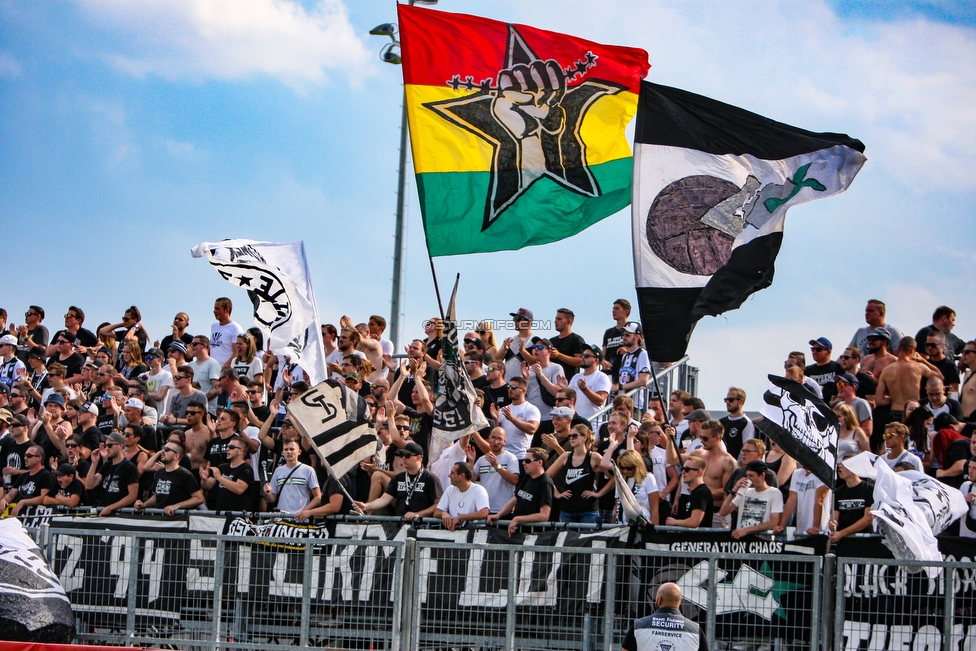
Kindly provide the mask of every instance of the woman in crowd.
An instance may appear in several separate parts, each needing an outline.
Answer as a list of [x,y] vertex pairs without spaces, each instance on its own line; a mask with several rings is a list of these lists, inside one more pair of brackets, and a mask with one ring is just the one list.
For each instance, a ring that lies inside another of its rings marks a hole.
[[[617,460],[617,466],[627,485],[640,505],[648,508],[651,522],[655,525],[659,524],[659,488],[653,474],[647,471],[644,458],[635,450],[626,450]],[[628,525],[627,519],[623,512],[620,501],[620,489],[616,486],[615,491],[616,500],[615,505],[615,512],[618,524]]]
[[921,458],[925,468],[929,468],[931,464],[931,449],[929,433],[932,428],[933,420],[933,413],[926,407],[917,407],[905,421],[909,429],[909,436],[908,449]]
[[260,359],[257,355],[257,348],[256,343],[252,336],[246,332],[237,337],[235,344],[235,356],[229,361],[229,366],[235,370],[243,383],[244,378],[251,380],[262,375],[264,367]]
[[[591,449],[594,442],[594,436],[590,428],[583,425],[578,425],[572,428],[569,439],[572,449],[560,455],[547,470],[548,475],[555,481],[558,477],[557,489],[554,493],[554,498],[560,500],[560,522],[600,524],[599,500],[615,485],[613,481],[608,482],[598,493],[597,488],[597,476],[603,472],[600,467],[601,455]],[[565,489],[557,490],[560,485]]]
[[130,379],[137,378],[140,374],[148,372],[149,368],[143,361],[142,356],[142,352],[138,341],[129,341],[124,344],[122,356],[122,364],[118,374],[125,380],[124,384],[127,385]]
[[870,442],[865,432],[861,429],[856,415],[850,406],[840,402],[834,408],[834,412],[838,417],[840,424],[837,446],[838,459],[850,455],[855,455],[861,452],[870,450]]
[[482,321],[478,326],[476,332],[484,344],[485,348],[485,354],[493,357],[497,349],[497,344],[493,330],[492,322],[486,321]]

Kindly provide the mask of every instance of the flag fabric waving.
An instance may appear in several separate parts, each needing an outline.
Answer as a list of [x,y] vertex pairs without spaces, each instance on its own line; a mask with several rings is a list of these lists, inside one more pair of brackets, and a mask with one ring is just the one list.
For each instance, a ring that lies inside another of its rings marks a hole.
[[234,239],[215,243],[203,242],[190,251],[194,257],[206,257],[221,277],[234,286],[245,290],[253,305],[253,316],[257,326],[264,332],[274,355],[288,355],[293,363],[299,363],[308,374],[311,384],[317,384],[326,378],[325,356],[316,305],[306,258],[303,242],[281,243]]
[[475,405],[475,391],[471,380],[464,368],[458,345],[456,317],[456,300],[459,278],[456,281],[448,307],[441,341],[443,354],[438,383],[440,388],[434,407],[432,418],[431,450],[428,456],[431,462],[437,462],[441,452],[452,442],[465,435],[471,434],[488,426],[488,422],[481,409]]
[[[881,537],[883,543],[896,559],[943,561],[943,556],[939,550],[938,543],[921,510],[913,499],[911,482],[894,471],[883,461],[877,460],[874,465],[877,473],[873,495],[874,501],[871,511],[875,518],[875,528]],[[924,567],[930,578],[934,578],[941,573],[941,568]]]
[[636,109],[640,81],[649,69],[647,53],[641,49],[604,45],[536,28],[398,4],[406,105],[418,188],[429,254],[435,256],[517,249],[564,239],[625,207],[630,202],[632,157],[624,132]]
[[644,81],[641,86],[634,150],[633,245],[637,292],[647,351],[654,361],[676,361],[685,353],[693,328],[702,317],[738,308],[749,295],[772,284],[774,265],[782,240],[786,213],[789,207],[845,191],[865,161],[863,143],[842,134],[814,133],[790,126],[709,98]]
[[367,406],[360,396],[338,381],[327,379],[288,403],[287,410],[299,431],[312,442],[320,457],[329,466],[336,479],[341,477],[377,451],[377,435],[367,419]]
[[835,484],[836,450],[839,427],[838,417],[825,402],[805,386],[791,379],[769,375],[770,387],[764,394],[760,412],[764,418],[755,425],[764,435],[773,440],[785,451],[828,486]]

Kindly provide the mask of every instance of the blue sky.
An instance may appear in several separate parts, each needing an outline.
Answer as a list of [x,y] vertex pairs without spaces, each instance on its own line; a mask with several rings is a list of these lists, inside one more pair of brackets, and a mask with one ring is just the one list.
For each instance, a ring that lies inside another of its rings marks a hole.
[[[241,306],[234,314],[248,326],[244,297],[188,251],[201,241],[237,238],[305,242],[322,320],[336,322],[343,312],[360,322],[372,313],[388,315],[401,89],[400,69],[377,60],[385,39],[367,35],[371,26],[396,19],[393,1],[295,2],[284,0],[79,0],[59,3],[0,2],[0,213],[8,278],[0,302],[19,323],[28,304],[45,306],[51,328],[70,303],[87,310],[90,325],[118,318],[131,303],[141,306],[150,335],[161,338],[176,310],[189,312],[194,333],[209,330],[213,297],[228,294]],[[734,312],[699,323],[689,353],[702,371],[702,397],[717,410],[727,385],[744,386],[751,395],[746,408],[757,408],[767,372],[778,372],[787,352],[825,335],[840,349],[862,323],[866,298],[886,300],[890,322],[912,333],[927,322],[935,306],[945,303],[958,310],[957,335],[976,337],[976,301],[971,290],[976,264],[976,174],[976,21],[970,3],[770,2],[733,3],[625,1],[585,2],[442,0],[439,8],[524,23],[604,42],[642,47],[650,53],[650,80],[697,92],[809,130],[845,132],[865,142],[868,161],[847,193],[791,209],[773,285]],[[596,342],[610,323],[610,305],[618,296],[634,300],[629,211],[623,211],[568,241],[512,252],[436,259],[443,293],[457,271],[461,273],[460,318],[501,318],[524,306],[547,319],[562,305],[576,310],[576,331]],[[436,312],[413,177],[407,188],[407,245],[401,340],[421,335],[421,322]]]

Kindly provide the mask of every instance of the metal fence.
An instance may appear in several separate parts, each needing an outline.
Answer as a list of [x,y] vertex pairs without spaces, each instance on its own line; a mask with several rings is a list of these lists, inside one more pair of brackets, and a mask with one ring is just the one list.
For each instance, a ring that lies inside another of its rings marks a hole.
[[973,594],[976,581],[976,566],[971,559],[938,562],[904,561],[881,561],[869,558],[839,558],[838,562],[835,600],[833,648],[837,651],[877,650],[948,651],[970,651],[976,648],[976,599]]
[[[664,369],[658,370],[647,386],[627,391],[626,394],[634,399],[636,405],[647,405],[649,398],[660,395],[663,400],[664,407],[667,408],[667,400],[673,390],[685,390],[693,396],[697,395],[699,369],[689,364],[689,357],[686,355]],[[595,431],[607,421],[613,408],[612,404],[607,404],[595,413],[590,419],[591,428]],[[638,409],[638,415],[643,415],[643,410]]]
[[[70,595],[76,617],[78,642],[188,649],[271,649],[312,646],[348,649],[445,649],[450,648],[579,650],[618,649],[633,620],[653,612],[657,585],[676,580],[684,591],[683,614],[702,623],[712,649],[821,649],[835,638],[824,630],[824,586],[833,586],[829,565],[822,556],[793,554],[702,553],[608,546],[607,532],[567,531],[528,534],[520,544],[487,544],[487,529],[464,533],[426,530],[409,539],[403,530],[381,532],[372,540],[353,530],[365,526],[340,523],[337,538],[304,539],[147,531],[105,531],[93,523],[90,529],[39,527],[50,563]],[[575,546],[563,545],[566,536],[574,536]]]

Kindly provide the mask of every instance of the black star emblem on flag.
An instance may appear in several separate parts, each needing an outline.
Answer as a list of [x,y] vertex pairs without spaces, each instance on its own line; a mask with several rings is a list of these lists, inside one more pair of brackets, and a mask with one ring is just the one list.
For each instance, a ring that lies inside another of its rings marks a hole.
[[626,90],[622,85],[599,80],[587,79],[571,87],[567,85],[597,65],[597,57],[590,52],[564,68],[553,59],[543,60],[530,48],[514,25],[509,24],[506,59],[495,80],[488,79],[477,82],[469,75],[462,83],[460,74],[445,83],[453,88],[478,91],[461,98],[423,104],[441,117],[490,143],[493,151],[482,231],[486,230],[539,179],[547,177],[569,191],[590,197],[600,196],[600,189],[586,162],[586,144],[581,137],[580,130],[585,114],[598,98]]

